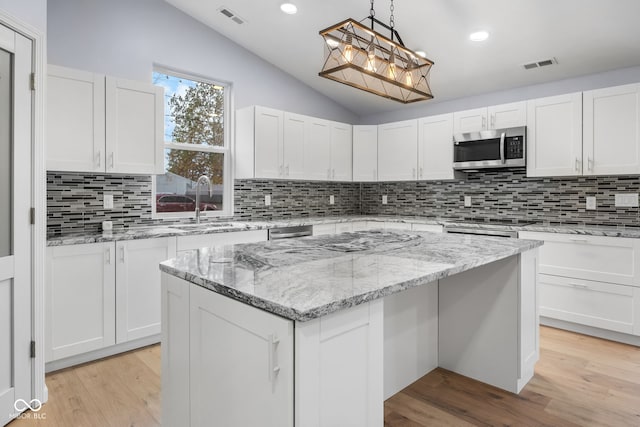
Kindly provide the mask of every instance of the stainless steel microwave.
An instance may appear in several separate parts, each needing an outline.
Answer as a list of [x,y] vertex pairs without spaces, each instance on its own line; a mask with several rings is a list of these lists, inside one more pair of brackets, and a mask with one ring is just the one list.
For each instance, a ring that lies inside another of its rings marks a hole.
[[515,167],[526,167],[526,127],[519,127],[464,133],[454,135],[454,158],[453,169],[458,170]]

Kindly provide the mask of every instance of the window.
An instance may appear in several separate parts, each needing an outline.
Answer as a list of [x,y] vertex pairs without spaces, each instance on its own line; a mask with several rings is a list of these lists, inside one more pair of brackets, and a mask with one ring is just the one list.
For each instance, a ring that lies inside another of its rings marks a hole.
[[[232,215],[229,143],[229,86],[210,80],[161,69],[156,69],[153,74],[153,83],[165,89],[165,120],[164,125],[165,147],[165,174],[156,176],[154,182],[154,215],[160,217],[192,217],[196,208],[196,193],[200,191],[200,209],[203,215]],[[196,187],[197,179],[205,174],[211,180],[213,193],[211,197],[206,186]]]

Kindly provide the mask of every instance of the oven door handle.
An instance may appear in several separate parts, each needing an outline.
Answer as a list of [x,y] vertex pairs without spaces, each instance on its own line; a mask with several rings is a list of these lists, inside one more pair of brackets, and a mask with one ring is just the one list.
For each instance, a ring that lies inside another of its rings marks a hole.
[[504,164],[506,163],[505,154],[505,139],[506,133],[504,132],[502,132],[500,138],[500,159],[502,164]]

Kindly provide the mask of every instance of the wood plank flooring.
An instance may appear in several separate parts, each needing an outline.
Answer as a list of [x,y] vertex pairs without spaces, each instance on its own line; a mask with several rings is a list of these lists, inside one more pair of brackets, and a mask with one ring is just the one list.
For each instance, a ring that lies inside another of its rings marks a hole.
[[[518,396],[441,369],[433,371],[390,399],[385,404],[385,427],[445,426],[640,426],[640,348],[598,339],[551,328],[541,327],[541,358],[536,367],[536,375]],[[49,401],[39,413],[46,414],[46,420],[20,419],[10,423],[9,427],[82,426],[160,426],[160,348],[156,345],[92,363],[54,373],[48,375]]]

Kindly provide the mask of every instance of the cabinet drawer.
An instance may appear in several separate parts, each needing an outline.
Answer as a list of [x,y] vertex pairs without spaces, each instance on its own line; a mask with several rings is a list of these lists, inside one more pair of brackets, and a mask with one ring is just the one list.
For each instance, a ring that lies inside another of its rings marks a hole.
[[614,284],[540,274],[539,283],[540,315],[547,317],[629,334],[640,335],[640,289],[634,287]]
[[555,233],[531,233],[525,232],[518,235],[522,238],[529,239],[544,240],[545,244],[540,248],[540,273],[552,275],[628,285],[640,286],[640,279],[638,271],[640,252],[640,240],[634,239],[611,237],[571,235]]

